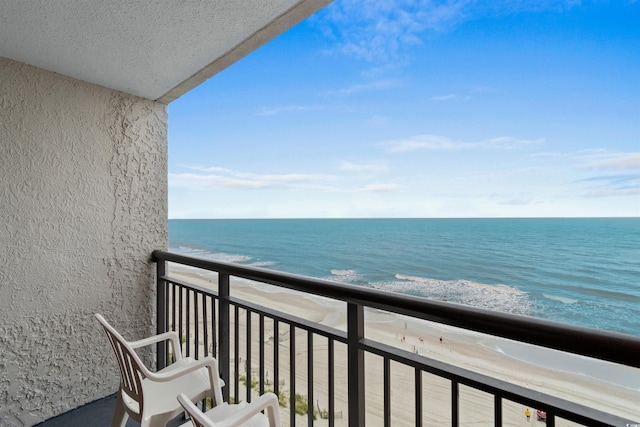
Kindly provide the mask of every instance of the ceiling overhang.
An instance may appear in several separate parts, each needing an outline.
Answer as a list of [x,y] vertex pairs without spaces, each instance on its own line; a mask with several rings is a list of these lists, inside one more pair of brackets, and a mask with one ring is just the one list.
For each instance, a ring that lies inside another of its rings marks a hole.
[[99,1],[63,0],[49,1],[28,1],[0,0],[0,56],[91,83],[165,103],[169,103],[325,6],[332,0],[227,0],[139,1],[121,0]]

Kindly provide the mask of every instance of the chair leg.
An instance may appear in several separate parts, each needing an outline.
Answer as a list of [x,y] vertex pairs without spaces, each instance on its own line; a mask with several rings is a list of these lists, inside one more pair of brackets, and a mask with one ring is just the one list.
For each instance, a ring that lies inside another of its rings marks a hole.
[[111,427],[125,427],[126,424],[129,417],[125,409],[124,404],[122,400],[122,395],[120,390],[118,390],[116,403],[113,416],[112,418]]

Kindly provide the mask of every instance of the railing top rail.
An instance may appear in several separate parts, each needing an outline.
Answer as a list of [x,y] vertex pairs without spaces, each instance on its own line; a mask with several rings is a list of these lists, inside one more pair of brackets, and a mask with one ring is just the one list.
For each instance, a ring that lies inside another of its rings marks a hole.
[[429,299],[340,283],[261,268],[209,260],[181,255],[156,249],[152,254],[153,261],[158,262],[168,261],[247,279],[374,308],[487,334],[630,366],[640,368],[640,337],[618,333],[557,323],[541,319],[492,311],[453,303],[433,301]]

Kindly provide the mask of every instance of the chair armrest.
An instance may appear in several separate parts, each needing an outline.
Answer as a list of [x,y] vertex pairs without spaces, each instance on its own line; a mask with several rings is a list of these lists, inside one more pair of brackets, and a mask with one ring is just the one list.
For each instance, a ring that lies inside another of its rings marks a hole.
[[224,426],[238,426],[249,420],[260,412],[266,409],[266,415],[269,421],[269,427],[280,427],[279,405],[277,396],[273,393],[265,393],[244,407],[233,405],[228,406],[236,406],[233,413],[222,420],[221,414],[216,413],[216,408],[211,409],[205,413],[201,412],[188,397],[185,393],[179,393],[177,398],[180,403],[187,412],[194,424],[203,425],[212,425],[215,419],[215,425]]
[[211,356],[207,356],[207,357],[193,361],[187,364],[181,366],[168,372],[160,372],[154,373],[150,372],[147,376],[152,381],[164,382],[173,380],[180,377],[203,368],[207,368],[215,405],[219,404],[223,402],[222,393],[222,388],[225,384],[223,380],[220,378],[217,360]]
[[163,341],[171,341],[172,349],[175,362],[182,359],[181,348],[179,338],[177,332],[173,331],[169,331],[164,333],[145,338],[140,340],[127,342],[134,349],[146,346]]
[[250,419],[261,411],[266,409],[266,415],[269,420],[269,426],[280,426],[279,407],[278,397],[273,393],[266,393],[251,402],[246,406],[224,420],[225,425],[240,425]]
[[219,376],[217,360],[211,356],[204,357],[206,358],[194,360],[190,363],[181,366],[168,372],[161,371],[148,375],[148,378],[154,381],[161,381],[159,382],[169,381],[205,367],[213,370]]

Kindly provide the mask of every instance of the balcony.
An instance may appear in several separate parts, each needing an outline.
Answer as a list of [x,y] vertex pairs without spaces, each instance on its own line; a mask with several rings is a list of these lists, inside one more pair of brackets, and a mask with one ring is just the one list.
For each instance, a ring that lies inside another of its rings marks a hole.
[[[223,390],[227,401],[249,400],[268,390],[280,395],[283,424],[294,426],[398,426],[532,425],[563,426],[626,426],[639,424],[640,387],[600,383],[588,378],[551,372],[552,383],[509,368],[502,356],[486,358],[488,343],[499,343],[500,348],[523,348],[532,353],[544,353],[546,360],[562,360],[605,371],[605,376],[623,373],[627,382],[640,385],[640,338],[571,326],[353,286],[257,268],[193,258],[157,250],[152,254],[157,264],[157,331],[176,330],[183,344],[183,354],[197,358],[213,354],[218,359],[222,377],[227,385]],[[107,412],[103,424],[107,425],[114,399],[106,398],[83,410]],[[158,344],[157,361],[159,369],[171,361],[170,349]],[[49,420],[44,426],[72,425],[71,413],[64,421]],[[477,355],[464,353],[470,343],[477,346]],[[524,410],[530,408],[531,420],[527,422]],[[536,411],[544,411],[546,419],[539,417]],[[286,300],[295,302],[295,308],[285,304]],[[513,360],[514,366],[529,366]]]
[[[177,330],[184,344],[183,352],[195,357],[213,354],[219,359],[222,377],[229,386],[224,388],[225,398],[235,401],[248,400],[268,389],[281,395],[283,418],[292,425],[515,425],[525,418],[524,410],[529,407],[534,421],[537,409],[546,412],[546,425],[606,425],[621,426],[640,421],[634,402],[640,401],[640,391],[618,386],[619,396],[610,404],[619,408],[608,414],[609,403],[582,405],[569,396],[555,395],[527,375],[508,381],[512,373],[502,375],[496,367],[473,362],[473,357],[448,356],[446,352],[462,353],[457,336],[474,334],[478,342],[505,342],[504,346],[533,346],[549,348],[549,357],[575,359],[626,372],[640,384],[640,339],[624,335],[557,324],[540,320],[493,312],[255,268],[209,261],[156,251],[154,257],[158,266],[158,331]],[[297,302],[296,313],[307,312],[307,316],[294,315],[282,302],[292,297]],[[158,365],[163,366],[171,356],[161,346],[158,350]],[[444,324],[444,342],[438,341]],[[319,304],[323,309],[313,311],[312,304]],[[574,387],[589,387],[589,381]],[[449,359],[463,362],[454,365]]]

